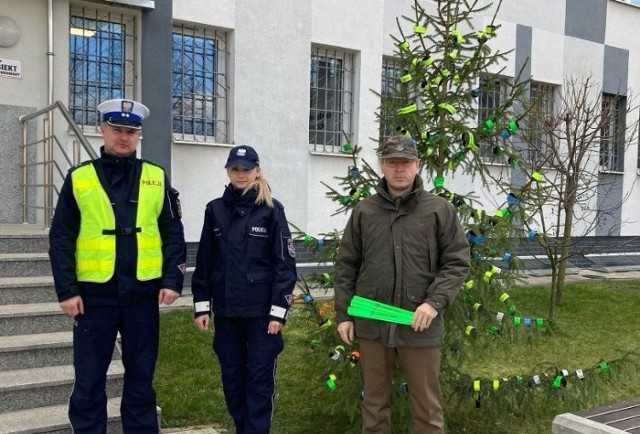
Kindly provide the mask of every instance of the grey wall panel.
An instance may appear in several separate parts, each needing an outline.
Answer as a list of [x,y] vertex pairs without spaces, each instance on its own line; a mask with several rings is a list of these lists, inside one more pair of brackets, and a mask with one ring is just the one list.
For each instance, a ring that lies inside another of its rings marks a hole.
[[599,212],[595,234],[597,236],[620,236],[621,231],[622,217],[623,181],[623,175],[605,173],[600,175],[597,196],[597,208]]
[[528,79],[531,75],[532,37],[533,30],[532,27],[520,25],[517,25],[516,30],[515,64],[516,74],[518,74],[522,68],[521,79]]
[[152,161],[164,167],[169,177],[171,176],[172,117],[171,103],[172,27],[172,0],[155,1],[155,9],[143,12],[142,17],[141,79],[142,87],[142,102],[149,107],[151,115],[144,123],[143,128],[143,136],[142,157]]
[[604,46],[604,53],[603,78],[603,91],[612,94],[627,95],[628,85],[629,51],[624,49],[608,46]]
[[[21,188],[22,176],[22,152],[21,148],[22,138],[22,126],[18,119],[22,115],[34,112],[35,108],[6,105],[0,105],[0,186],[0,205],[0,223],[23,223],[22,206],[22,192]],[[35,147],[29,147],[28,158],[29,163],[35,162]],[[28,140],[34,141],[35,125],[30,123],[28,133]],[[33,183],[35,179],[35,167],[29,170],[29,182]],[[32,208],[28,215],[28,223],[34,223],[35,213]],[[28,202],[34,205],[35,193],[31,188]]]
[[[532,28],[528,26],[517,25],[516,32],[515,64],[516,74],[521,74],[519,79],[523,81],[531,78],[532,35]],[[514,186],[521,186],[525,184],[527,180],[526,176],[521,169],[515,168],[512,172],[511,181]],[[526,144],[522,143],[516,136],[512,137],[514,148],[522,150],[526,149]],[[516,104],[514,107],[517,112],[523,110]]]
[[607,0],[566,0],[565,27],[565,35],[583,39],[599,43],[604,43],[607,11]]

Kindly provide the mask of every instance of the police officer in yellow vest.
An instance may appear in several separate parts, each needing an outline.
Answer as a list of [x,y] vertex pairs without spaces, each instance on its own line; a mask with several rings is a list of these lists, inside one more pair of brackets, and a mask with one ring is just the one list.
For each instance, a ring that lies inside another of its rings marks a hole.
[[118,332],[121,336],[122,360],[125,371],[120,411],[124,433],[146,434],[159,432],[155,394],[152,384],[159,343],[159,304],[172,304],[181,294],[186,263],[186,248],[177,191],[171,187],[163,169],[153,163],[136,158],[136,149],[140,140],[142,122],[149,114],[148,108],[139,102],[123,99],[103,101],[98,107],[101,117],[101,131],[104,141],[98,160],[85,162],[70,170],[61,189],[50,231],[50,258],[59,305],[66,314],[74,317],[73,337],[75,381],[69,403],[69,417],[74,433],[106,433],[108,397],[105,388],[107,370],[110,364]]

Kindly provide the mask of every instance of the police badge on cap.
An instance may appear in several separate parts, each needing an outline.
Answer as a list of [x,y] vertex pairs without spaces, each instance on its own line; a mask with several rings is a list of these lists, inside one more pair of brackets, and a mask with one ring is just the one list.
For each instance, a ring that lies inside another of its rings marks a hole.
[[250,147],[252,146],[243,145],[232,148],[229,154],[225,167],[226,168],[237,166],[243,167],[247,169],[252,169],[260,165],[258,155],[254,148]]
[[143,119],[149,116],[149,109],[144,105],[136,101],[125,99],[113,99],[102,102],[97,108],[101,114],[102,121],[113,127],[122,127],[137,130],[141,129]]

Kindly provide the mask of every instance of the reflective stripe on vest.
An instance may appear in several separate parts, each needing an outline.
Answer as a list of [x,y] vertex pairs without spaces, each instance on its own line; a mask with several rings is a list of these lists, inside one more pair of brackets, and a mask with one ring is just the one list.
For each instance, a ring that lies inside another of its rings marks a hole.
[[[93,164],[87,164],[78,168],[71,173],[73,193],[81,213],[81,224],[76,246],[76,269],[78,281],[101,283],[107,282],[115,273],[116,235],[105,235],[102,230],[115,230],[115,216],[108,196],[101,185]],[[164,201],[164,171],[156,166],[143,162],[136,219],[136,226],[142,230],[136,234],[138,247],[137,280],[150,280],[162,276],[162,243],[157,223]]]

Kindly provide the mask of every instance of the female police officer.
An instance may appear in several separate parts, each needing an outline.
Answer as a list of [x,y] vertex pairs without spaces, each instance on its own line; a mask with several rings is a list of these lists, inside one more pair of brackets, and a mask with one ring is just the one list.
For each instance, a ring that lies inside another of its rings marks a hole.
[[156,165],[136,158],[142,122],[149,114],[148,108],[138,102],[124,99],[103,101],[98,107],[102,117],[101,130],[104,141],[100,157],[71,169],[61,189],[50,231],[50,259],[59,303],[64,312],[75,318],[73,336],[75,381],[69,404],[69,417],[75,434],[106,432],[107,413],[106,378],[118,332],[122,338],[122,361],[125,369],[121,411],[123,433],[158,434],[156,399],[152,384],[159,343],[159,303],[171,304],[178,298],[182,289],[186,250],[177,193],[169,184],[163,169]]
[[213,347],[221,366],[223,387],[227,407],[234,420],[237,434],[265,434],[269,432],[272,418],[276,359],[284,345],[280,331],[285,321],[292,299],[292,292],[296,281],[295,252],[283,207],[279,202],[271,197],[270,187],[262,176],[256,151],[251,146],[237,146],[231,150],[225,167],[230,181],[222,197],[209,202],[206,207],[204,223],[196,259],[196,266],[192,279],[192,288],[197,326],[204,331],[209,329],[211,310],[214,315],[214,334]]

